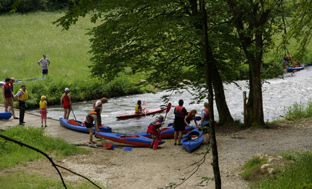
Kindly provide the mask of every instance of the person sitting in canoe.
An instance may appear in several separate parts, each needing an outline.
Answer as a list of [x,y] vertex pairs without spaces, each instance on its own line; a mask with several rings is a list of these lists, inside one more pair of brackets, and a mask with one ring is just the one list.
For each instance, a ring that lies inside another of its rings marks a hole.
[[189,125],[192,119],[193,120],[194,120],[196,127],[198,130],[198,125],[196,119],[196,114],[197,112],[194,108],[192,111],[191,109],[191,113],[190,111],[187,116],[186,115],[184,119],[186,126],[190,126]]
[[142,110],[141,104],[141,100],[138,100],[136,105],[135,108],[135,113],[138,114],[142,114],[143,113]]
[[152,148],[156,139],[161,140],[160,135],[160,128],[164,123],[164,118],[161,114],[158,119],[157,119],[149,125],[146,133],[149,134],[150,132],[152,139],[153,139],[150,147]]
[[94,132],[92,126],[93,128],[93,121],[95,126],[95,131],[100,132],[97,119],[97,116],[100,112],[100,108],[98,107],[99,108],[95,108],[95,109],[90,111],[90,112],[86,117],[85,121],[84,122],[84,126],[86,126],[88,128],[90,136],[89,139],[89,144],[95,144],[95,142],[93,140],[93,136]]
[[300,67],[301,66],[298,60],[298,58],[294,63],[294,67]]

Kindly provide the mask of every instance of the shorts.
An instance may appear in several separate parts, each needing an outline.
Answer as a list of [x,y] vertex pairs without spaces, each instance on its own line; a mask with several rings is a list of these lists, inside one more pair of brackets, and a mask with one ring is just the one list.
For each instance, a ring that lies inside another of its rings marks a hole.
[[48,75],[48,69],[42,69],[42,75],[46,75],[44,74]]
[[41,119],[47,119],[47,109],[40,109]]
[[87,128],[92,128],[93,124],[92,126],[92,123],[86,122],[87,121],[84,122]]
[[174,123],[173,124],[174,130],[177,131],[184,131],[185,129],[185,124],[184,119],[175,119]]

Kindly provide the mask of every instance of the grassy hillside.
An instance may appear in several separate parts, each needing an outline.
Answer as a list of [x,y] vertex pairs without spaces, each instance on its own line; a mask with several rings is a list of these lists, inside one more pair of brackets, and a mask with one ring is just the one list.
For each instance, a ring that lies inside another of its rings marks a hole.
[[83,18],[68,31],[63,30],[52,23],[53,22],[63,15],[63,13],[52,13],[40,12],[23,15],[21,14],[8,15],[0,16],[0,21],[1,25],[0,30],[0,39],[1,43],[0,48],[0,59],[1,67],[0,72],[1,78],[10,77],[14,76],[17,79],[21,79],[37,77],[41,77],[41,69],[37,63],[44,53],[50,59],[51,63],[49,70],[49,76],[54,77],[61,77],[68,76],[76,78],[77,77],[85,77],[89,76],[89,69],[87,66],[91,64],[89,60],[91,55],[87,53],[90,49],[89,36],[84,34],[93,26],[87,18]]

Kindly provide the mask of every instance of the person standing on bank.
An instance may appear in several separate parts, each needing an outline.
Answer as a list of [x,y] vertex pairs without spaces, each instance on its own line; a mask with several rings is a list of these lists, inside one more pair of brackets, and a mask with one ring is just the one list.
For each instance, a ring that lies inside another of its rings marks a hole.
[[69,119],[70,112],[71,108],[71,97],[69,93],[69,88],[65,88],[65,93],[62,95],[60,103],[61,103],[61,107],[64,108],[64,119]]
[[47,120],[47,103],[46,98],[45,96],[41,96],[41,100],[39,102],[41,118],[41,128],[43,128],[43,122],[45,123],[45,127],[47,127],[46,118]]
[[44,54],[43,53],[43,58],[42,58],[38,61],[38,65],[41,66],[42,70],[42,75],[48,75],[48,66],[50,65],[50,61],[47,57],[46,59],[46,55]]
[[14,97],[17,98],[19,106],[20,111],[19,124],[20,125],[24,125],[25,121],[24,123],[24,118],[26,106],[26,101],[28,100],[28,96],[27,92],[26,87],[25,85],[22,85],[21,88]]
[[11,109],[13,116],[14,119],[19,119],[19,118],[15,116],[15,114],[13,102],[14,98],[13,99],[14,95],[14,91],[13,87],[15,82],[16,81],[14,77],[11,77],[10,80],[10,84],[9,82],[12,94],[12,104]]
[[104,97],[100,99],[93,103],[93,107],[94,109],[99,108],[100,108],[100,110],[99,114],[96,115],[98,116],[97,119],[99,127],[102,125],[101,118],[102,108],[102,104],[106,103],[108,102],[107,98]]
[[15,115],[13,104],[13,97],[14,95],[11,89],[10,81],[11,79],[6,77],[5,82],[2,86],[2,90],[4,102],[5,112],[12,111],[13,117],[14,119],[18,119]]
[[210,142],[210,137],[209,132],[210,134],[209,121],[209,112],[208,107],[210,105],[206,102],[205,101],[204,106],[205,107],[202,111],[201,116],[201,124],[200,124],[202,129],[205,134],[204,139],[205,137],[204,144],[209,144]]
[[176,106],[174,110],[175,117],[173,125],[174,127],[175,132],[174,133],[174,141],[175,141],[174,145],[177,145],[177,139],[178,141],[178,145],[182,145],[181,143],[183,131],[185,130],[185,123],[184,119],[187,114],[188,116],[188,114],[187,110],[183,107],[184,102],[181,98],[179,101],[179,106]]

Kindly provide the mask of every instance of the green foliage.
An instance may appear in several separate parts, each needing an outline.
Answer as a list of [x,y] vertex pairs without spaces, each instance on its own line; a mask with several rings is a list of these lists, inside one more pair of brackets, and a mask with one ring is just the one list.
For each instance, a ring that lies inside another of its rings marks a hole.
[[[48,137],[44,135],[44,130],[30,127],[24,128],[26,127],[15,127],[2,132],[1,134],[13,139],[19,141],[36,148],[48,154],[54,153],[58,157],[62,157],[72,155],[78,153],[86,153],[86,150],[69,144],[63,140],[65,139]],[[43,155],[37,152],[26,147],[24,147],[10,141],[0,138],[0,168],[12,167],[19,163],[25,163],[36,159],[43,158]]]
[[48,11],[63,10],[68,8],[72,6],[73,2],[70,0],[1,0],[0,3],[0,14],[2,13],[17,12],[22,13],[26,13],[38,11]]
[[257,156],[254,157],[250,160],[245,163],[243,167],[243,172],[241,173],[242,177],[246,179],[247,178],[252,174],[253,174],[255,170],[259,169],[262,165],[266,163],[268,161],[265,159],[261,159]]
[[[60,179],[49,179],[39,174],[31,174],[24,172],[26,171],[20,171],[22,172],[12,173],[7,173],[3,175],[1,175],[0,180],[2,189],[3,188],[17,189],[24,188],[63,188],[63,185]],[[93,185],[86,181],[82,182],[65,181],[67,188],[72,189],[82,189],[89,188]]]
[[302,103],[297,103],[297,102],[291,106],[287,108],[284,108],[285,115],[285,119],[290,120],[298,119],[303,118],[311,118],[312,116],[312,101],[309,100],[308,104],[307,105]]
[[263,180],[258,184],[251,187],[252,188],[264,188],[268,189],[283,188],[298,188],[302,189],[307,188],[311,188],[312,180],[312,152],[310,151],[306,151],[308,152],[303,152],[297,155],[293,164],[289,164],[284,170],[273,177],[270,177]]

